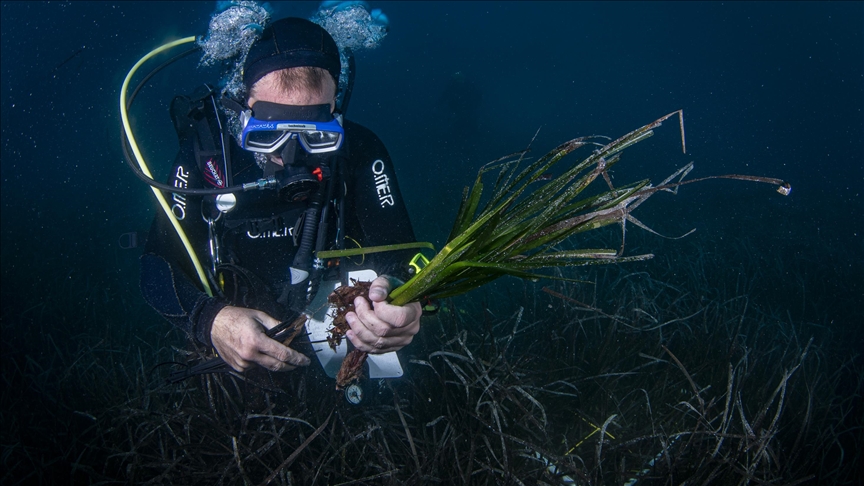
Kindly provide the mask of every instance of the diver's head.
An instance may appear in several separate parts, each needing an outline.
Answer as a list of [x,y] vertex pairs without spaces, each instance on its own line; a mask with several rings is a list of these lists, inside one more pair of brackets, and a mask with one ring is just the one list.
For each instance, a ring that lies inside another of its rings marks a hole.
[[339,75],[341,67],[338,47],[327,31],[315,23],[300,18],[287,18],[275,22],[265,29],[261,37],[251,48],[244,64],[243,78],[246,89],[246,109],[241,118],[243,126],[240,145],[269,161],[266,165],[274,166],[279,179],[280,198],[295,201],[305,199],[328,174],[328,160],[342,145],[344,138],[341,120],[333,117]]
[[307,105],[320,103],[321,97],[335,99],[335,90],[338,85],[341,68],[339,49],[333,38],[324,28],[306,19],[290,17],[278,20],[269,25],[263,32],[261,36],[251,47],[245,61],[243,71],[243,79],[248,99],[264,99],[261,94],[272,94],[288,96],[293,103],[282,103]]

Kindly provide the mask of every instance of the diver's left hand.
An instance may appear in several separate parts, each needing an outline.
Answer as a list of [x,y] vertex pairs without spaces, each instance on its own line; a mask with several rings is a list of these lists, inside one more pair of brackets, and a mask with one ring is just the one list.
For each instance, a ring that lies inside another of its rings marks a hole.
[[355,312],[346,313],[345,317],[351,329],[345,334],[353,345],[360,350],[372,354],[380,354],[398,350],[410,343],[419,330],[420,326],[419,320],[422,313],[422,308],[419,302],[413,302],[400,307],[389,304],[386,300],[391,290],[391,283],[389,278],[385,276],[380,276],[371,283],[369,291],[369,299],[372,305],[364,297],[357,297],[354,302]]

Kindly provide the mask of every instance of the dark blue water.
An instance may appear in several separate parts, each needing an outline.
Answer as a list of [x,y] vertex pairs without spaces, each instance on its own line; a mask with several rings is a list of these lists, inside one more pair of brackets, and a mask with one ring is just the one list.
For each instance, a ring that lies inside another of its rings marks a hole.
[[[457,205],[455,201],[483,163],[526,147],[533,140],[534,156],[576,136],[599,134],[615,137],[683,108],[688,152],[682,155],[677,121],[670,118],[652,139],[631,150],[613,174],[620,184],[647,177],[657,181],[692,160],[696,176],[742,174],[780,178],[792,184],[792,195],[783,198],[771,186],[735,181],[711,181],[682,188],[678,196],[661,195],[641,207],[636,217],[659,232],[674,236],[698,228],[690,239],[670,242],[644,233],[633,240],[633,250],[666,254],[665,265],[686,267],[701,244],[720,254],[730,267],[767,269],[751,286],[766,306],[787,311],[790,318],[831,326],[850,352],[861,351],[864,310],[864,7],[860,2],[817,3],[666,3],[462,2],[456,3],[370,2],[390,16],[391,30],[379,49],[358,54],[357,79],[349,116],[377,132],[392,153],[418,238],[442,246]],[[3,2],[2,7],[2,166],[2,311],[4,352],[15,351],[34,330],[17,327],[16,318],[38,306],[52,310],[36,332],[51,335],[53,327],[85,320],[92,305],[116,305],[128,311],[126,324],[161,333],[168,327],[138,296],[137,251],[118,248],[120,234],[146,229],[157,207],[148,188],[136,180],[123,162],[119,139],[118,90],[129,68],[146,52],[171,39],[205,33],[214,2]],[[137,100],[132,119],[157,179],[166,177],[177,145],[167,110],[171,97],[217,79],[216,72],[197,70],[192,59],[174,64],[152,80]],[[276,3],[274,16],[310,16],[317,2]],[[81,296],[87,302],[59,301],[58,293]],[[34,347],[28,354],[44,357],[55,351]]]
[[[746,208],[772,218],[794,219],[793,233],[801,238],[815,233],[853,254],[861,251],[862,126],[861,5],[852,4],[617,4],[507,3],[496,5],[481,2],[440,5],[388,4],[392,30],[379,49],[361,53],[351,116],[380,133],[399,165],[409,205],[417,220],[429,217],[419,211],[432,204],[436,213],[449,211],[448,197],[427,198],[425,190],[455,194],[470,180],[477,165],[525,146],[540,128],[536,146],[542,150],[575,136],[597,134],[617,136],[669,112],[684,109],[689,156],[673,158],[676,128],[666,128],[653,148],[657,160],[636,160],[626,168],[655,178],[692,159],[699,174],[750,173],[788,179],[794,186],[793,198]],[[51,242],[50,258],[71,257],[95,247],[111,248],[113,231],[142,224],[152,207],[146,191],[124,170],[116,141],[118,90],[127,69],[145,52],[166,40],[204,32],[214,5],[208,2],[179,4],[11,3],[3,6],[3,108],[4,258],[7,262],[35,250],[32,241]],[[214,77],[185,75],[187,64],[156,78],[141,99],[137,115],[153,139],[153,166],[172,158],[173,136],[164,108],[172,95]],[[465,103],[444,99],[456,75],[480,94]],[[275,15],[308,15],[316,4],[299,2],[279,6]],[[749,189],[724,183],[695,188],[711,197]],[[472,165],[462,164],[460,128],[471,130],[461,135],[478,141],[467,150]],[[738,214],[733,196],[726,207],[705,204],[704,211]],[[441,235],[417,223],[421,237],[440,241]],[[773,205],[782,204],[786,212],[773,214]]]

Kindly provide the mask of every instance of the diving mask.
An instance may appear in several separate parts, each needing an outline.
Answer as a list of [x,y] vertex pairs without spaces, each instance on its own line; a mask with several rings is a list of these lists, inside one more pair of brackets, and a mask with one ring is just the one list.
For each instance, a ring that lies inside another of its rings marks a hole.
[[241,145],[243,149],[253,152],[268,154],[279,153],[289,140],[297,140],[304,150],[312,155],[336,151],[342,146],[344,139],[344,130],[339,119],[334,117],[330,110],[330,104],[303,106],[297,106],[257,101],[254,110],[250,109],[244,110],[240,115],[243,128],[241,136]]

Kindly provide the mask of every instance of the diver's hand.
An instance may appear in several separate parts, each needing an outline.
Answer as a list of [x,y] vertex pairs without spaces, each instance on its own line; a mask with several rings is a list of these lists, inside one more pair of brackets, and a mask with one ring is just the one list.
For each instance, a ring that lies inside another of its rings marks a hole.
[[278,325],[279,321],[261,311],[240,307],[226,306],[219,312],[214,320],[211,331],[211,341],[222,359],[235,370],[242,372],[257,364],[273,371],[284,371],[293,370],[297,366],[307,366],[310,362],[307,357],[266,336],[265,331]]
[[345,334],[355,347],[370,354],[379,354],[398,350],[410,343],[420,327],[419,319],[422,313],[422,308],[419,302],[410,303],[403,306],[394,306],[385,301],[391,290],[390,280],[385,275],[375,279],[370,286],[369,295],[372,305],[363,297],[357,297],[354,302],[356,312],[349,312],[345,316],[351,329]]

